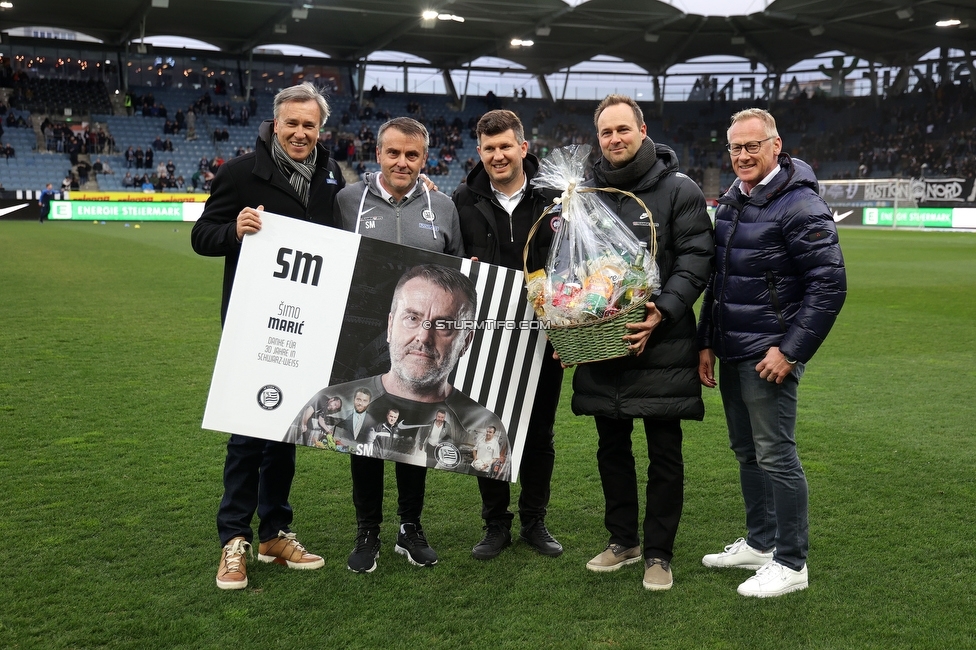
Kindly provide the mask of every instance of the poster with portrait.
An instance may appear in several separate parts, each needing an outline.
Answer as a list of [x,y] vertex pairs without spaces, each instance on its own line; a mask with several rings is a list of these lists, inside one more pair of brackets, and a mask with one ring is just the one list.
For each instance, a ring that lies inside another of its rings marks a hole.
[[265,212],[261,231],[244,239],[203,421],[206,429],[372,457],[510,481],[516,480],[545,345],[545,334],[525,298],[522,272],[386,242]]

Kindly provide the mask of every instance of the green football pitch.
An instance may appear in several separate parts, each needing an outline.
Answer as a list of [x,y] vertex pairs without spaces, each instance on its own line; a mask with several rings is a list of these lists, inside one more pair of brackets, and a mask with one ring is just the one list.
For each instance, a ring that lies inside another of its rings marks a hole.
[[[557,429],[557,460],[547,524],[567,550],[556,560],[539,556],[518,541],[494,561],[478,562],[469,553],[482,534],[478,490],[473,477],[430,472],[424,525],[441,562],[420,570],[393,553],[396,498],[392,472],[387,472],[386,519],[378,570],[366,576],[344,568],[356,533],[347,456],[300,447],[292,500],[299,539],[327,561],[319,571],[295,571],[251,561],[249,589],[222,593],[214,584],[219,551],[215,528],[226,436],[199,428],[220,334],[218,315],[222,260],[197,257],[189,247],[190,225],[0,222],[0,648],[808,648],[976,648],[976,556],[972,549],[976,520],[976,234],[844,229],[840,236],[848,266],[849,296],[837,324],[801,381],[798,444],[810,485],[810,588],[775,600],[743,599],[734,590],[748,572],[708,570],[699,561],[745,533],[736,464],[729,450],[720,396],[707,390],[705,421],[685,423],[686,504],[673,560],[674,589],[658,594],[642,589],[640,564],[607,574],[588,573],[583,564],[606,544],[593,422],[570,413],[571,372],[567,376]],[[647,452],[637,443],[639,475]]]

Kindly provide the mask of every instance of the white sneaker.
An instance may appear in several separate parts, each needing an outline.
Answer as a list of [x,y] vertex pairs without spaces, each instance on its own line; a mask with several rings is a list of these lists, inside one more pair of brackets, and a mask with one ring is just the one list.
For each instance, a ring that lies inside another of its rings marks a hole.
[[744,538],[739,538],[733,544],[725,546],[724,552],[714,554],[707,554],[701,559],[704,566],[715,568],[739,568],[753,570],[758,570],[773,559],[773,550],[766,552],[759,551],[749,546]]
[[737,590],[740,595],[760,598],[775,597],[808,588],[808,573],[806,564],[799,572],[789,568],[774,561],[770,561],[747,580],[739,586]]

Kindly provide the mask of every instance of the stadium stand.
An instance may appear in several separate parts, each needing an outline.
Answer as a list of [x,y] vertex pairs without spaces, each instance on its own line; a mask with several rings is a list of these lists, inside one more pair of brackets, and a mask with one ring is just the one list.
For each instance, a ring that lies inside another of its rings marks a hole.
[[[252,148],[260,121],[271,117],[272,94],[266,92],[250,102],[209,90],[149,87],[132,89],[133,105],[129,111],[114,101],[103,83],[48,79],[18,79],[0,98],[9,98],[0,145],[10,145],[16,154],[0,163],[0,181],[5,189],[37,189],[49,181],[59,186],[68,173],[80,176],[78,163],[91,165],[98,158],[115,173],[91,175],[86,189],[125,190],[125,173],[151,175],[159,164],[171,162],[186,191],[206,190],[207,171],[215,172],[214,161],[227,160]],[[969,85],[958,84],[875,101],[867,97],[829,98],[804,94],[774,107],[787,151],[812,163],[821,179],[839,178],[976,174],[976,117],[968,109],[976,95]],[[442,190],[449,193],[464,179],[467,160],[477,160],[474,126],[485,109],[502,106],[520,114],[532,152],[544,157],[552,148],[569,144],[597,144],[592,126],[593,101],[552,102],[529,98],[468,97],[463,109],[450,103],[446,96],[372,91],[359,103],[353,95],[339,93],[330,98],[333,108],[325,136],[337,159],[347,164],[350,178],[356,178],[355,169],[378,170],[373,154],[378,127],[389,117],[409,114],[427,124],[431,137],[429,173]],[[708,197],[718,196],[734,179],[723,144],[729,115],[759,102],[728,102],[721,100],[665,104],[661,115],[654,105],[644,105],[649,137],[674,147],[685,172],[703,186]],[[154,151],[152,168],[136,170],[125,158],[127,148],[150,150],[155,143],[164,147]],[[188,139],[185,119],[191,106],[196,114],[195,139]],[[56,128],[53,140],[44,128],[49,118]],[[159,184],[157,190],[181,190],[178,186]],[[247,126],[240,119],[245,108],[249,115]],[[73,155],[71,136],[80,142]],[[63,117],[65,108],[70,108],[72,117]]]

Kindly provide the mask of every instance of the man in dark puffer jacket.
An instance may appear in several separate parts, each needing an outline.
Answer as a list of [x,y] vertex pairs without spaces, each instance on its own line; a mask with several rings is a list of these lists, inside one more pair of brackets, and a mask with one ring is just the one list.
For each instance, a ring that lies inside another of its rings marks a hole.
[[772,597],[807,588],[808,512],[807,482],[795,448],[796,391],[805,366],[828,334],[846,298],[846,272],[831,211],[819,196],[817,181],[809,165],[784,153],[773,116],[761,109],[750,109],[734,114],[728,136],[732,164],[738,180],[722,198],[716,216],[716,271],[705,293],[699,326],[700,380],[704,386],[715,387],[714,364],[718,355],[720,385],[732,449],[740,466],[740,481],[746,509],[747,537],[728,545],[723,552],[703,556],[705,566],[754,569],[759,571],[740,585],[737,592],[744,596]]
[[578,415],[594,415],[599,438],[597,459],[606,502],[605,524],[611,535],[606,549],[587,563],[588,570],[611,571],[640,560],[639,509],[636,472],[631,440],[634,418],[643,418],[649,457],[645,520],[643,526],[645,569],[643,584],[649,590],[667,590],[673,585],[670,564],[683,504],[683,472],[681,419],[703,419],[704,409],[697,373],[698,358],[693,307],[711,274],[714,251],[713,234],[701,190],[691,179],[677,171],[677,157],[671,149],[648,139],[642,113],[632,98],[611,94],[597,108],[595,118],[603,157],[594,166],[594,186],[626,190],[641,198],[647,208],[647,214],[635,200],[618,193],[605,193],[600,196],[642,242],[649,242],[651,219],[655,224],[662,288],[646,305],[646,320],[630,326],[635,332],[626,336],[632,356],[578,366],[574,374],[572,409]]

